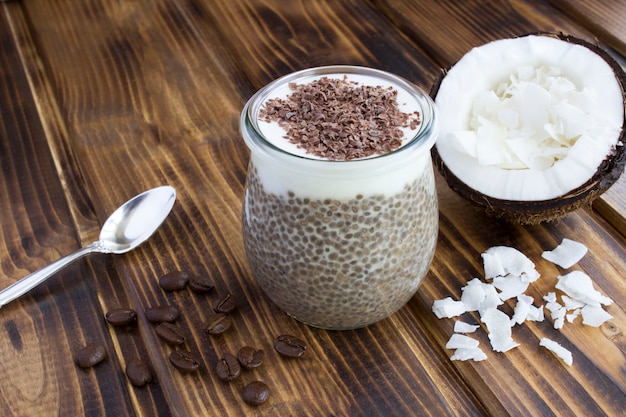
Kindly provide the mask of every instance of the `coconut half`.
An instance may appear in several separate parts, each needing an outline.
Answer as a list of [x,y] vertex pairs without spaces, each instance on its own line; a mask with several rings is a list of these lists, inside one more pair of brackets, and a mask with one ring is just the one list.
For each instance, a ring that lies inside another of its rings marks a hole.
[[561,34],[543,33],[495,41],[473,49],[464,56],[450,70],[442,72],[431,92],[439,113],[440,135],[432,151],[433,161],[452,189],[491,215],[522,224],[535,224],[559,219],[582,205],[588,204],[605,191],[620,177],[626,163],[624,144],[626,139],[625,124],[626,75],[618,63],[605,51],[583,40]]

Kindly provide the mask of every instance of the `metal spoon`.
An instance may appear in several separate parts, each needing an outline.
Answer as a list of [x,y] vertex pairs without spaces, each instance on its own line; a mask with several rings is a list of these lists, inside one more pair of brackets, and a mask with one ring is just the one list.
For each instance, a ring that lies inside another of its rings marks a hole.
[[176,195],[175,189],[170,186],[161,186],[144,192],[131,199],[114,211],[104,224],[99,235],[99,240],[90,244],[19,280],[0,292],[0,307],[19,297],[71,263],[88,254],[96,252],[103,253],[123,254],[135,248],[149,238],[167,217],[175,203]]

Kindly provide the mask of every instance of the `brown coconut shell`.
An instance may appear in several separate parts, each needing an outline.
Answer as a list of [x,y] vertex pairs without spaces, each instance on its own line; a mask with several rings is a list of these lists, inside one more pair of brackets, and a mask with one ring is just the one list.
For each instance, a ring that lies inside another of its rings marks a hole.
[[[471,203],[480,210],[493,217],[500,218],[516,224],[531,225],[559,220],[571,212],[583,206],[590,206],[593,201],[612,186],[617,181],[624,170],[626,163],[626,116],[625,116],[620,136],[614,149],[600,165],[595,173],[587,182],[563,195],[553,199],[536,201],[514,201],[495,198],[483,194],[467,185],[450,171],[439,155],[436,145],[431,150],[433,162],[446,181],[449,187]],[[591,50],[600,56],[610,65],[621,88],[623,100],[626,109],[626,74],[616,60],[604,50],[598,46],[581,39],[561,33],[543,32],[538,32],[522,36],[538,35],[554,37],[564,41],[581,45]],[[442,71],[436,80],[430,92],[430,96],[435,99],[441,83],[447,73],[447,69]]]

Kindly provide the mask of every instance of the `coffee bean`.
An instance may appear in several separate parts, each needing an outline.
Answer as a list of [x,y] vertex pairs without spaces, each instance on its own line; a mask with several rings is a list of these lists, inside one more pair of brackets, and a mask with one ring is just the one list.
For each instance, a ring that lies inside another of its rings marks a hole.
[[239,376],[241,372],[241,368],[240,364],[235,356],[231,354],[226,353],[223,358],[218,361],[215,368],[215,372],[220,379],[227,382],[231,381]]
[[107,312],[105,316],[107,322],[114,326],[124,326],[132,324],[136,322],[137,315],[135,311],[131,309],[125,308],[116,308],[118,309],[113,309]]
[[255,368],[261,365],[264,359],[264,350],[257,350],[249,346],[245,346],[240,349],[238,353],[237,358],[242,367],[246,369],[250,369]]
[[163,290],[170,291],[176,291],[184,289],[187,285],[189,281],[190,277],[189,273],[182,271],[175,271],[164,275],[159,279],[159,284]]
[[89,343],[78,351],[75,360],[77,365],[82,368],[86,368],[91,367],[103,361],[107,356],[106,350],[103,346],[96,343]]
[[158,336],[163,340],[170,345],[182,345],[186,339],[183,330],[179,327],[171,323],[167,322],[163,322],[156,326],[155,330]]
[[172,322],[178,319],[180,315],[180,311],[178,307],[171,305],[167,305],[165,306],[161,306],[149,308],[145,310],[145,315],[147,320],[153,323]]
[[214,286],[213,282],[208,278],[204,276],[199,277],[194,275],[190,279],[188,285],[189,289],[197,293],[205,293],[209,292],[213,290]]
[[133,385],[139,387],[144,386],[152,381],[152,373],[148,364],[140,358],[136,358],[128,362],[126,366],[126,373],[127,377]]
[[278,336],[274,342],[274,347],[277,352],[284,356],[293,358],[300,357],[305,353],[307,347],[304,341],[301,340],[294,336],[288,335],[282,335]]
[[209,334],[214,335],[223,333],[230,328],[232,324],[232,320],[230,316],[226,314],[222,313],[214,313],[209,316],[206,321],[203,327],[204,331]]
[[195,354],[191,352],[183,350],[176,350],[169,355],[169,359],[173,366],[174,366],[182,372],[189,373],[198,370],[200,363],[200,358]]
[[258,405],[262,404],[268,400],[270,393],[269,387],[264,383],[260,381],[252,381],[244,387],[243,392],[243,399],[247,404],[252,405]]
[[213,304],[213,310],[218,313],[224,313],[228,314],[235,310],[236,306],[236,301],[234,297],[229,293],[217,300]]

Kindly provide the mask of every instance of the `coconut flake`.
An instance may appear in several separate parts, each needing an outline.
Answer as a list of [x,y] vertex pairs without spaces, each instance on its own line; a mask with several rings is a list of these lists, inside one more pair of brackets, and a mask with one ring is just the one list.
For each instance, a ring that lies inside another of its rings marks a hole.
[[464,361],[468,360],[479,361],[486,360],[487,358],[486,354],[478,347],[467,349],[461,348],[456,350],[454,354],[449,358],[452,360],[457,360]]
[[450,297],[439,300],[435,300],[432,307],[432,310],[438,318],[448,318],[455,317],[462,314],[466,312],[463,302],[454,300]]
[[486,279],[491,279],[497,276],[505,276],[507,272],[504,267],[502,259],[499,252],[502,252],[503,250],[496,249],[496,247],[492,247],[487,250],[481,254],[483,261],[484,274]]
[[462,348],[469,349],[474,348],[479,346],[479,341],[468,336],[466,336],[461,334],[453,333],[446,345],[446,349],[458,349]]
[[554,292],[549,292],[544,296],[543,297],[544,301],[548,302],[549,303],[556,302],[557,298],[556,297],[556,293]]
[[571,352],[559,344],[559,343],[552,340],[544,337],[545,338],[540,339],[539,345],[544,347],[556,354],[560,358],[568,365],[571,366],[573,362],[573,360]]
[[485,298],[480,304],[478,309],[479,315],[483,315],[484,312],[490,309],[496,308],[504,303],[500,298],[496,288],[491,284],[482,283],[482,287],[485,294]]
[[503,312],[495,308],[492,308],[485,311],[481,317],[481,321],[486,324],[492,348],[494,351],[505,352],[520,345],[512,339],[511,319]]
[[553,327],[556,329],[560,329],[563,327],[567,311],[565,307],[556,301],[556,295],[553,291],[544,296],[546,303],[545,308],[551,313],[551,317],[553,320]]
[[541,256],[545,259],[565,269],[569,268],[581,260],[587,252],[588,248],[584,244],[565,238],[561,242],[556,248],[551,251],[544,251]]
[[521,302],[526,304],[531,305],[535,302],[534,301],[533,297],[530,296],[525,294],[520,294],[517,298],[518,302]]
[[614,317],[611,315],[602,308],[598,306],[592,305],[587,305],[581,309],[583,320],[583,324],[594,327],[598,327],[608,320]]
[[514,309],[514,313],[511,319],[512,325],[518,324],[522,324],[526,320],[539,322],[544,320],[543,309],[537,307],[533,305],[533,298],[525,294],[521,294],[517,296],[517,301],[516,305]]
[[514,313],[511,319],[512,325],[518,324],[522,324],[527,318],[530,311],[531,304],[526,301],[522,299],[518,295],[518,301],[514,309]]
[[481,254],[486,279],[491,279],[500,276],[512,275],[521,277],[527,282],[533,282],[541,275],[535,270],[535,265],[531,260],[518,250],[512,247],[504,246],[495,246],[488,249]]
[[481,124],[478,128],[476,132],[477,139],[476,143],[477,155],[479,164],[484,165],[496,165],[496,166],[505,164],[510,160],[505,153],[503,149],[504,145],[501,138],[506,135],[506,128],[499,125],[488,120],[483,119]]
[[513,323],[521,324],[520,320],[523,318],[523,320],[530,321],[540,322],[545,319],[543,311],[543,306],[538,307],[533,304],[534,300],[532,297],[525,294],[522,294],[517,297],[518,302],[516,305],[516,310],[519,304],[520,313],[517,316],[517,311],[514,311],[514,315],[512,319]]
[[543,310],[543,307],[539,307],[537,306],[531,305],[528,314],[526,318],[527,321],[542,322],[545,318]]
[[581,271],[573,271],[565,275],[557,277],[558,281],[555,287],[574,299],[589,305],[609,305],[613,302],[610,298],[603,295],[594,288],[592,280],[588,275]]
[[564,308],[561,304],[555,301],[551,301],[546,304],[545,308],[552,313]]
[[551,104],[552,98],[550,94],[541,84],[541,80],[534,81],[518,83],[516,87],[507,91],[508,94],[520,94],[521,98],[520,108],[522,127],[528,129],[534,133],[533,139],[539,142],[545,138],[543,134],[543,126],[549,122],[549,116],[551,112]]
[[567,296],[568,295],[562,295],[561,298],[564,304],[564,306],[568,311],[573,310],[579,309],[585,306],[586,305],[585,303]]
[[474,325],[464,322],[460,320],[457,320],[454,325],[454,332],[457,333],[474,333],[481,326],[477,325]]
[[505,277],[495,277],[493,280],[493,286],[500,290],[499,297],[501,300],[505,301],[511,298],[514,298],[522,294],[528,289],[529,283],[524,281],[522,277],[509,275]]
[[577,317],[581,315],[582,309],[579,308],[579,309],[574,310],[572,313],[566,314],[566,318],[569,323],[573,323]]
[[461,288],[462,293],[461,300],[464,304],[467,311],[477,311],[487,296],[485,289],[482,282],[481,282],[476,278],[468,282],[466,286]]
[[554,321],[552,326],[556,329],[562,329],[564,325],[567,312],[567,310],[563,307],[561,307],[551,312],[551,316]]
[[450,133],[450,141],[453,147],[459,151],[463,153],[467,154],[475,158],[477,157],[477,137],[476,132],[472,131],[463,131],[461,132],[454,132]]

